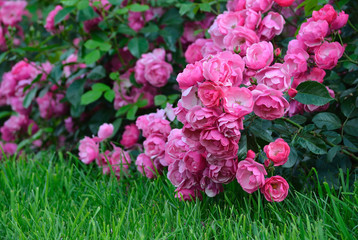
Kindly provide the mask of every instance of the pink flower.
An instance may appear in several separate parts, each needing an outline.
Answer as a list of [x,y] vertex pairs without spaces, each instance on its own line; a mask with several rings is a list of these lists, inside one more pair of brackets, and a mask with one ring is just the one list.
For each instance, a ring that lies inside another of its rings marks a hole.
[[177,198],[181,201],[189,201],[189,202],[196,199],[202,200],[202,196],[199,190],[194,189],[190,189],[178,188],[174,191],[176,192],[175,197],[176,198]]
[[166,120],[164,116],[165,112],[163,110],[162,112],[154,113],[138,117],[136,122],[136,126],[143,131],[143,135],[144,137],[148,137],[150,135],[155,134],[162,137],[162,138],[166,138],[169,134],[171,130],[170,123],[170,122]]
[[239,86],[242,81],[242,76],[244,68],[244,62],[240,56],[232,53],[228,51],[225,51],[218,54],[204,62],[203,63],[203,75],[206,80],[210,80],[220,86]]
[[129,11],[128,18],[128,26],[137,32],[144,27],[145,23],[150,20],[153,19],[154,15],[152,11],[150,10],[148,10],[143,13],[141,12],[135,12]]
[[195,86],[191,87],[190,87],[185,90],[182,91],[182,95],[180,100],[181,102],[181,106],[186,109],[188,110],[197,105],[201,105],[200,99],[198,98],[197,93],[198,88]]
[[17,149],[17,144],[13,143],[6,143],[2,146],[5,154],[14,155],[16,153]]
[[278,63],[277,63],[273,65],[265,68],[257,72],[256,77],[258,83],[260,84],[264,84],[269,87],[276,90],[283,91],[281,92],[287,91],[290,86],[291,82],[290,76],[284,71],[282,71],[282,64]]
[[269,159],[274,163],[274,166],[279,166],[283,165],[287,162],[290,152],[290,148],[288,144],[281,138],[279,138],[264,147],[264,151]]
[[224,190],[222,184],[220,183],[216,183],[211,180],[208,176],[203,176],[200,181],[200,188],[204,190],[208,197],[213,197],[217,195]]
[[255,32],[249,28],[238,26],[233,30],[228,33],[223,39],[223,43],[226,48],[232,51],[238,52],[243,57],[246,53],[246,49],[253,44],[259,42],[259,38]]
[[100,158],[102,158],[103,165],[99,165],[103,167],[103,174],[109,175],[113,171],[116,177],[119,178],[121,172],[128,173],[128,170],[131,163],[131,159],[129,153],[118,147],[113,146],[115,147],[114,148],[112,152],[107,151],[107,152],[106,156],[101,155]]
[[207,107],[216,107],[220,105],[220,101],[223,95],[223,91],[222,91],[221,87],[217,86],[214,84],[210,82],[205,82],[201,84],[200,83],[198,90],[198,95],[202,103]]
[[346,15],[344,11],[341,11],[338,15],[336,19],[331,23],[331,29],[336,30],[337,30],[345,26],[348,20],[349,15],[347,13]]
[[[201,145],[205,147],[206,151],[214,158],[218,160],[221,159],[227,159],[234,158],[237,154],[238,149],[238,145],[237,142],[232,139],[229,139],[224,136],[223,133],[219,132],[216,128],[211,129],[203,130],[200,135],[200,141]],[[210,159],[208,159],[208,160],[210,164]]]
[[291,6],[294,1],[295,0],[274,0],[277,4],[283,7],[287,7]]
[[228,1],[226,6],[229,11],[239,11],[245,8],[246,0],[230,0]]
[[140,133],[139,130],[135,124],[131,124],[126,126],[125,125],[125,130],[122,135],[122,140],[121,138],[120,144],[122,145],[126,148],[130,148],[135,145],[138,141]]
[[298,39],[299,40],[303,42],[306,46],[310,47],[314,47],[318,46],[324,41],[324,37],[326,36],[329,31],[329,27],[327,21],[323,20],[319,20],[317,21],[312,21],[306,22],[302,24],[297,37]]
[[202,68],[201,64],[198,62],[194,64],[188,64],[181,74],[180,72],[177,77],[177,81],[179,85],[180,88],[184,90],[190,87],[195,85],[199,82],[201,82],[204,80]]
[[18,82],[22,80],[29,80],[31,81],[36,78],[36,77],[39,73],[39,72],[35,67],[35,63],[30,63],[24,60],[22,60],[13,66],[11,70],[11,74],[12,74],[14,79]]
[[328,24],[330,24],[336,19],[337,15],[337,14],[334,8],[330,4],[326,4],[325,6],[318,11],[313,11],[312,16],[312,17],[314,21],[323,20],[327,21]]
[[314,59],[318,67],[324,69],[332,69],[337,65],[338,61],[342,56],[344,52],[345,48],[340,45],[340,43],[336,42],[328,43],[330,42],[324,42],[322,45],[315,49],[315,54]]
[[65,124],[65,126],[66,130],[70,133],[73,133],[75,131],[74,127],[74,123],[72,117],[69,117],[64,120]]
[[142,153],[138,155],[138,156],[135,163],[137,167],[137,169],[142,175],[148,177],[146,178],[152,179],[157,177],[157,171],[160,175],[161,173],[162,167],[157,160],[153,159],[153,161],[150,157],[143,153]]
[[274,38],[274,36],[281,34],[282,31],[285,23],[283,16],[278,13],[274,12],[269,12],[264,18],[261,22],[259,29],[259,34],[258,34],[261,40],[264,40],[268,41]]
[[299,101],[293,100],[291,100],[289,104],[290,104],[289,107],[288,112],[288,116],[291,117],[295,115],[304,113],[304,109],[303,111],[304,106],[303,104],[298,102]]
[[266,179],[264,186],[261,189],[261,191],[264,195],[267,201],[272,202],[272,201],[279,202],[283,201],[287,196],[288,194],[289,186],[286,180],[280,176],[273,176],[273,177]]
[[261,12],[264,13],[268,11],[271,7],[273,3],[273,0],[246,0],[246,7],[247,9],[251,9],[257,12]]
[[153,158],[155,157],[159,157],[164,156],[165,150],[165,140],[160,136],[153,134],[154,135],[150,135],[143,143],[144,148],[145,150],[145,154]]
[[188,169],[190,172],[195,173],[202,171],[206,166],[206,162],[204,156],[198,152],[190,151],[186,153],[183,159],[186,169]]
[[247,158],[244,160],[239,162],[236,174],[236,179],[243,189],[245,191],[251,194],[260,188],[265,184],[265,175],[267,175],[267,173],[264,166],[258,162],[254,161],[255,155],[255,153],[250,150],[249,150]]
[[6,25],[14,26],[22,20],[22,15],[26,14],[26,10],[27,2],[25,1],[5,1],[2,5],[0,9],[0,21]]
[[185,163],[184,165],[182,161],[176,161],[171,164],[170,164],[168,168],[168,172],[167,176],[170,181],[175,187],[186,188],[190,188],[196,185],[197,185],[197,183],[192,173],[185,168]]
[[203,57],[202,53],[201,52],[202,47],[204,46],[206,42],[211,41],[208,39],[197,39],[194,43],[190,44],[185,52],[185,56],[186,62],[191,63],[195,63],[196,61],[200,61]]
[[208,108],[203,108],[200,106],[196,106],[189,110],[189,111],[186,116],[186,118],[187,122],[191,125],[193,129],[202,129],[208,127],[212,127],[214,124],[216,120],[219,115],[218,111]]
[[232,87],[225,91],[223,101],[223,106],[225,110],[226,113],[229,113],[239,118],[240,118],[252,112],[254,103],[252,94],[250,90],[246,88]]
[[300,48],[295,48],[291,53],[287,54],[284,58],[285,63],[284,61],[282,68],[284,71],[290,75],[292,75],[295,77],[302,73],[306,72],[307,68],[307,61],[309,57],[308,53],[304,50]]
[[[57,5],[48,15],[46,19],[45,29],[49,32],[53,34],[54,34],[58,33],[62,31],[64,27],[62,26],[56,28],[55,23],[55,17],[58,13],[58,12],[62,10],[64,8],[60,5]],[[68,15],[67,18],[68,20]]]
[[243,118],[238,118],[234,115],[228,114],[223,113],[217,120],[218,130],[222,133],[223,133],[225,137],[234,139],[237,141],[239,141],[241,134],[240,130],[243,130]]
[[92,162],[98,157],[99,151],[98,145],[92,138],[86,137],[80,141],[79,150],[79,157],[82,162],[86,164],[88,164]]
[[170,133],[167,140],[165,147],[165,160],[167,163],[169,165],[176,161],[183,159],[185,154],[189,151],[189,147],[188,146],[182,139],[182,130],[180,129],[173,129]]
[[254,99],[254,106],[253,110],[255,114],[261,118],[268,120],[274,120],[282,117],[288,109],[289,105],[288,101],[283,97],[283,93],[277,90],[270,89],[266,86],[260,83],[252,92]]
[[270,65],[272,63],[273,59],[273,46],[271,42],[261,41],[263,42],[256,43],[247,48],[246,55],[244,59],[247,67],[256,70],[258,70]]
[[49,119],[52,117],[58,117],[64,115],[67,109],[66,105],[65,104],[60,102],[64,97],[64,95],[59,93],[60,94],[55,94],[51,92],[47,92],[44,96],[40,98],[40,97],[36,98],[36,101],[39,107],[40,112],[40,116],[45,119]]
[[[328,108],[330,104],[331,103],[328,103],[322,106],[317,106],[312,104],[306,105],[303,106],[304,111],[307,112],[313,112],[326,111]],[[326,87],[329,93],[332,98],[335,98],[335,94],[333,90],[332,90],[328,87]]]
[[179,100],[178,103],[177,107],[175,108],[174,112],[178,120],[179,121],[184,124],[186,124],[186,115],[188,111],[187,109],[182,106],[182,100]]
[[295,88],[301,83],[308,80],[312,81],[316,81],[320,83],[323,83],[324,78],[326,74],[325,70],[322,69],[317,67],[312,67],[314,68],[311,68],[310,72],[305,72],[302,76],[301,74],[298,78],[294,78],[293,82],[291,87]]
[[212,165],[209,166],[209,170],[208,175],[211,180],[216,183],[219,183],[226,184],[232,181],[235,177],[235,176],[237,169],[237,162],[233,160],[226,160],[224,165],[220,166]]
[[251,9],[246,9],[239,12],[240,16],[244,21],[243,26],[252,30],[256,30],[256,29],[261,21],[261,14]]
[[98,136],[100,138],[103,140],[109,138],[110,138],[113,133],[114,128],[112,124],[105,123],[103,124],[99,127]]

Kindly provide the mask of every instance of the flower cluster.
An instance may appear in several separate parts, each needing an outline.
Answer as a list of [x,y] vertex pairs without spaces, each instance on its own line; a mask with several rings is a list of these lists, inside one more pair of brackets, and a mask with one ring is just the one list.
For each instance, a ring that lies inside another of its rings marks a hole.
[[99,144],[110,138],[112,136],[114,128],[112,124],[106,124],[101,125],[98,131],[98,136],[94,136],[91,138],[87,136],[80,141],[79,148],[79,158],[83,163],[88,164],[94,161],[97,163],[98,167],[102,168],[103,174],[108,175],[112,173],[118,178],[120,179],[121,173],[128,174],[128,169],[131,163],[131,158],[128,152],[119,147],[117,147],[112,143],[113,150],[111,151],[107,150],[103,152],[100,152]]
[[161,174],[163,167],[168,165],[165,158],[165,144],[171,130],[170,122],[166,118],[166,114],[164,110],[159,110],[155,113],[152,113],[147,115],[139,116],[136,122],[136,126],[142,131],[142,135],[147,139],[143,142],[144,152],[145,153],[141,153],[137,158],[135,163],[139,172],[148,178],[155,178],[157,174]]

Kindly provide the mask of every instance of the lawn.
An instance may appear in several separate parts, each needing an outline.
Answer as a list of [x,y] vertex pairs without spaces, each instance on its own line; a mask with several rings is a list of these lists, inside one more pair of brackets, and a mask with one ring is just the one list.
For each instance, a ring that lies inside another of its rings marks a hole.
[[358,235],[358,181],[355,185],[354,191],[349,191],[346,180],[341,179],[342,187],[335,191],[329,188],[327,184],[316,185],[317,192],[308,191],[303,193],[290,189],[289,197],[281,203],[270,203],[257,194],[249,195],[239,190],[235,182],[226,187],[226,191],[213,199],[205,196],[202,202],[179,202],[173,195],[174,188],[164,176],[152,182],[135,174],[133,178],[117,180],[103,175],[98,169],[85,166],[72,156],[59,154],[44,154],[18,160],[3,160],[0,164],[0,236],[5,239],[356,239]]

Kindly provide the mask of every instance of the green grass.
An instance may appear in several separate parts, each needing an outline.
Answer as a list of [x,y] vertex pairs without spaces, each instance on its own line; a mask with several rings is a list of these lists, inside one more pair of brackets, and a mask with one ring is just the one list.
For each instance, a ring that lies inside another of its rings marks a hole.
[[83,165],[74,158],[48,154],[27,160],[6,160],[0,163],[0,237],[6,239],[323,239],[356,239],[358,235],[358,185],[353,192],[349,192],[343,180],[343,187],[338,191],[334,191],[324,184],[318,186],[317,194],[310,192],[302,194],[291,189],[288,199],[281,203],[268,203],[258,194],[249,195],[240,191],[236,184],[229,185],[225,192],[214,198],[204,198],[203,202],[189,203],[178,202],[173,193],[174,189],[165,177],[152,181],[139,177],[135,172],[131,179],[118,181],[114,178],[103,176],[97,168]]

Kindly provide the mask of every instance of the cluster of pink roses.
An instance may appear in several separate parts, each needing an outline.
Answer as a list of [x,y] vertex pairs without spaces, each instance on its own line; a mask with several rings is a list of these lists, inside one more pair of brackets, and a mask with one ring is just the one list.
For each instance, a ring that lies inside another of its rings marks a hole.
[[155,113],[152,113],[138,117],[136,124],[139,129],[142,130],[142,135],[147,139],[143,142],[144,152],[140,154],[137,158],[135,163],[139,172],[148,178],[155,178],[157,174],[161,174],[163,167],[168,165],[166,161],[165,154],[165,146],[168,137],[171,130],[170,122],[166,118],[166,114],[164,110],[159,110]]
[[[21,27],[19,24],[21,21],[23,16],[25,15],[29,15],[29,14],[26,9],[27,3],[26,1],[16,1],[0,0],[0,50],[4,50],[7,48],[6,43],[6,36],[11,37],[8,31],[8,27],[12,27],[16,28],[18,36],[19,35],[22,39],[23,35],[23,31]],[[19,45],[20,43],[19,39],[15,38],[11,40],[14,45]]]
[[79,158],[83,163],[88,164],[95,161],[100,168],[102,168],[103,174],[108,175],[112,173],[118,178],[120,179],[121,173],[128,174],[128,169],[131,163],[131,158],[128,152],[119,147],[117,147],[112,143],[113,150],[111,151],[107,150],[103,152],[100,152],[99,144],[110,138],[112,136],[114,129],[112,124],[103,123],[99,128],[97,136],[93,136],[92,138],[86,136],[85,138],[80,141],[79,148]]

